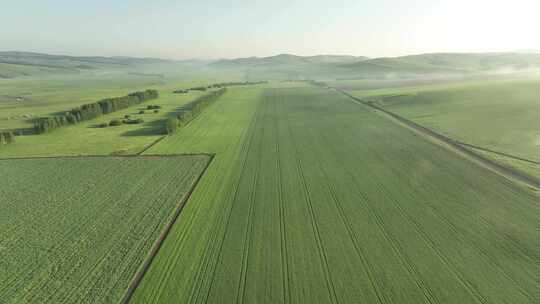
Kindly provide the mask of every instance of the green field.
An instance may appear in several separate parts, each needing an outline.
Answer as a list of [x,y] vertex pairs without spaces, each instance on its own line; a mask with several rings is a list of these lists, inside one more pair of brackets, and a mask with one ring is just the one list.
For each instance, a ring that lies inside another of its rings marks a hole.
[[0,211],[0,303],[117,303],[164,227],[171,220],[173,212],[188,193],[209,160],[209,156],[187,156],[153,157],[142,157],[38,158],[34,159],[0,160]]
[[[17,136],[15,144],[0,147],[0,157],[4,158],[13,157],[85,155],[130,154],[136,154],[164,135],[164,120],[168,117],[175,117],[181,106],[194,99],[207,93],[193,91],[187,94],[175,94],[163,90],[158,99],[147,101],[141,104],[73,125],[60,128],[49,133],[34,135]],[[141,118],[145,123],[132,125],[126,124],[119,126],[103,128],[96,127],[101,123],[107,123],[113,119],[122,119],[125,115],[130,115],[131,119]],[[162,107],[158,114],[146,109],[147,105],[158,105]],[[144,110],[145,114],[139,114],[139,110]]]
[[[398,114],[459,141],[537,161],[540,161],[540,121],[537,116],[540,111],[540,101],[537,96],[540,88],[540,80],[520,80],[518,81],[493,81],[433,88],[418,88],[404,92],[388,90],[384,92],[385,96],[378,98],[374,97],[378,104],[390,111]],[[352,91],[358,95],[364,95],[361,91]]]
[[149,154],[167,154],[207,152],[216,154],[215,158],[135,293],[132,303],[490,303],[535,303],[538,299],[540,264],[540,233],[538,195],[377,115],[371,110],[333,91],[305,87],[268,89],[256,88],[234,88],[190,125],[151,148]]

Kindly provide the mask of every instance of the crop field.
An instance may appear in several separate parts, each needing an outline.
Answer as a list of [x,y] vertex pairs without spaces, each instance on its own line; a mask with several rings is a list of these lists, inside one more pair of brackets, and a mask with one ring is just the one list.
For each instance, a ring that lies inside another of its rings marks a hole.
[[202,156],[47,158],[0,160],[0,211],[0,303],[118,303],[138,269],[165,226],[173,218],[173,211],[182,203],[209,161],[209,156]]
[[132,297],[131,303],[503,303],[536,303],[538,299],[540,264],[540,207],[537,194],[469,161],[380,116],[369,109],[334,91],[305,87],[288,88],[233,88],[190,125],[152,147],[147,154],[168,154],[208,152],[217,154]]
[[[387,91],[380,98],[374,97],[380,105],[391,111],[452,138],[466,143],[536,161],[540,161],[540,122],[538,115],[540,108],[540,101],[538,100],[539,80],[515,80],[513,81],[494,81],[443,87],[432,89],[419,88],[405,92],[392,93],[392,89]],[[361,91],[352,93],[362,95]]]

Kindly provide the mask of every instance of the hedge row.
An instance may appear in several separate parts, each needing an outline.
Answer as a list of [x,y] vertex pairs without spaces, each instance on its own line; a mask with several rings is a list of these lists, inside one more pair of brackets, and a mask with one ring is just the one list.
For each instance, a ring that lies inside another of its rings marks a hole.
[[105,99],[92,103],[83,105],[57,116],[40,118],[34,121],[34,130],[39,134],[48,132],[52,130],[66,125],[75,124],[82,121],[88,120],[132,106],[148,100],[158,98],[159,95],[157,90],[145,90],[147,91],[134,92],[122,97],[110,98]]
[[0,145],[5,145],[10,144],[15,142],[15,136],[12,132],[8,131],[0,131]]
[[174,118],[168,118],[165,122],[164,130],[166,134],[171,134],[175,132],[178,128],[186,125],[190,121],[199,115],[205,107],[216,101],[221,96],[226,92],[226,88],[222,88],[200,97],[184,105],[181,110],[179,114]]

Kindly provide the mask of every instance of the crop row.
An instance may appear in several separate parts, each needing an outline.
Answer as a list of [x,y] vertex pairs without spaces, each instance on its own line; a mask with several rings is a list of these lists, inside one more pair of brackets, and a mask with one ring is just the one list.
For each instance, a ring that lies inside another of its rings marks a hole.
[[216,153],[215,160],[192,198],[192,202],[182,215],[133,298],[133,303],[162,303],[174,300],[189,303],[502,303],[508,302],[534,303],[536,290],[540,287],[536,277],[540,268],[534,261],[540,257],[537,218],[540,214],[536,196],[503,178],[460,157],[375,114],[338,93],[317,88],[273,89],[233,89],[223,98],[228,100],[204,112],[205,117],[153,147],[149,153],[170,153],[206,151]]
[[119,301],[155,241],[179,204],[188,192],[208,161],[208,156],[169,157],[128,157],[124,158],[106,157],[0,160],[0,175],[9,177],[0,187],[0,206],[4,216],[0,217],[0,253],[2,257],[0,264],[0,298],[2,303],[115,303]]

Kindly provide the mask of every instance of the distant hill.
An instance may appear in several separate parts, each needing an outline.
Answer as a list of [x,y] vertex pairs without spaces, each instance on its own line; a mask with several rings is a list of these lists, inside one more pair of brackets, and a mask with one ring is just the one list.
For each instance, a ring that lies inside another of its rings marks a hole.
[[367,57],[358,57],[346,55],[327,55],[305,56],[301,56],[289,54],[281,54],[276,56],[264,57],[254,57],[231,59],[218,60],[210,64],[210,66],[217,67],[237,67],[250,68],[287,65],[290,66],[302,66],[322,64],[352,63],[367,59]]
[[368,78],[396,78],[442,75],[456,75],[480,73],[488,73],[500,71],[509,72],[540,68],[540,54],[532,51],[519,51],[506,53],[435,53],[395,57],[369,58],[361,56],[335,55],[302,56],[287,54],[265,57],[252,57],[212,61],[198,60],[179,61],[153,58],[82,56],[51,55],[27,52],[0,52],[0,79],[24,76],[49,75],[63,73],[80,73],[97,70],[114,70],[136,72],[143,70],[178,70],[178,66],[189,67],[199,71],[202,67],[244,74],[246,79],[252,80],[287,79],[345,79]]
[[540,54],[511,52],[513,53],[436,53],[394,57],[371,58],[364,57],[328,55],[312,56],[301,56],[286,54],[267,57],[255,57],[221,60],[212,63],[208,65],[215,68],[238,69],[248,71],[249,76],[263,78],[269,75],[276,77],[317,78],[337,78],[350,79],[359,78],[418,77],[419,75],[429,77],[445,75],[457,75],[496,72],[502,70],[511,72],[540,67]]
[[510,68],[516,70],[540,67],[540,54],[528,53],[435,53],[429,54],[414,55],[390,58],[377,58],[354,63],[344,64],[342,67],[358,71],[362,71],[376,73],[403,72],[416,74],[419,73],[464,73],[487,72]]
[[98,69],[121,69],[151,65],[178,63],[178,61],[150,58],[120,57],[81,56],[53,55],[28,52],[0,52],[0,78],[13,78],[21,76],[32,76],[44,74],[54,74],[79,72]]

